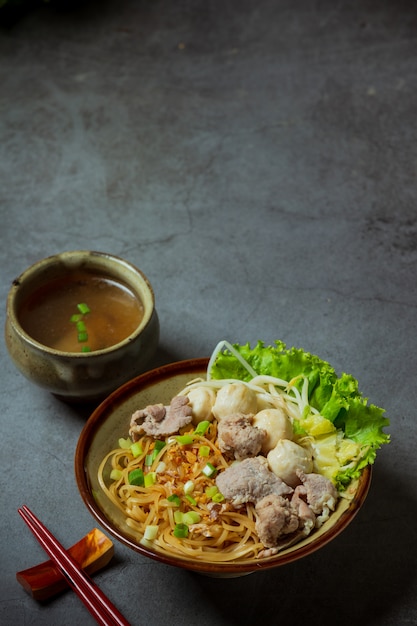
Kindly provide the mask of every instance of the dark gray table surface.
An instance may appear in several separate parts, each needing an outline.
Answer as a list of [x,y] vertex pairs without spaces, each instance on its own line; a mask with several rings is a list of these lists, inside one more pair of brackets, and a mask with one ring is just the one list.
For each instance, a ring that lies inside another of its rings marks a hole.
[[[161,326],[160,348],[154,364],[210,354],[220,338],[235,342],[282,341],[315,353],[358,378],[365,397],[386,409],[393,441],[378,454],[368,501],[350,526],[330,544],[309,557],[279,569],[227,581],[208,578],[149,561],[118,544],[112,564],[95,578],[134,626],[197,623],[201,626],[266,624],[413,625],[417,623],[416,544],[417,534],[416,375],[417,371],[416,292],[417,234],[417,11],[411,0],[297,1],[110,0],[64,4],[57,1],[20,12],[0,14],[0,221],[1,297],[4,304],[11,281],[30,264],[47,255],[70,249],[94,249],[115,253],[138,265],[153,283]],[[86,407],[70,407],[29,383],[14,367],[1,344],[0,624],[26,625],[95,623],[71,591],[42,606],[16,583],[15,573],[44,559],[44,554],[16,512],[26,502],[68,547],[96,524],[78,494],[73,468],[75,446],[88,414]]]

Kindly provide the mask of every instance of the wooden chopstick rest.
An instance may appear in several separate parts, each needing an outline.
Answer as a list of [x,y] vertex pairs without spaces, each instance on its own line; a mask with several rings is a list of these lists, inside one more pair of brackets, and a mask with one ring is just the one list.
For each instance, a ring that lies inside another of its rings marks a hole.
[[[37,600],[43,601],[64,590],[69,588],[65,578],[58,566],[55,565],[52,560],[48,560],[33,567],[17,572],[16,575],[17,580],[31,596]],[[98,529],[95,528],[78,542],[68,549],[68,551],[81,567],[90,575],[107,565],[114,553],[114,547],[112,541]]]

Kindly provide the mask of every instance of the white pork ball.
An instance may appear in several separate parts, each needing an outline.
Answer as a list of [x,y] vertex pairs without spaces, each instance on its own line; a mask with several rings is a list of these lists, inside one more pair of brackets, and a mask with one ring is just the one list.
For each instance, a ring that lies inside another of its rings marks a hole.
[[288,439],[281,439],[277,444],[267,455],[267,459],[270,470],[280,478],[287,484],[293,488],[301,483],[296,473],[297,469],[307,473],[311,473],[313,469],[313,462],[311,453],[307,449]]
[[219,420],[232,414],[236,413],[251,414],[255,414],[257,410],[257,400],[256,393],[244,384],[239,382],[227,384],[219,389],[213,409],[214,416]]
[[216,397],[216,393],[212,389],[204,387],[197,387],[189,391],[187,395],[192,411],[193,420],[192,421],[195,425],[204,420],[212,421],[213,417],[212,410]]
[[266,456],[268,452],[275,447],[279,440],[284,439],[291,440],[293,437],[293,430],[291,421],[287,414],[280,408],[263,409],[256,414],[253,421],[253,426],[266,431],[267,435],[262,446],[262,454]]

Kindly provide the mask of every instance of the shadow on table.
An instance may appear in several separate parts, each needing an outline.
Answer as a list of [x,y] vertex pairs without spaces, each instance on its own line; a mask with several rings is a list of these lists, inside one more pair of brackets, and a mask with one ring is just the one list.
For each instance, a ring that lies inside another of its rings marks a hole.
[[[206,603],[210,598],[215,606],[212,610],[218,612],[218,624],[237,624],[244,626],[258,622],[264,625],[281,624],[298,626],[302,623],[368,626],[386,623],[382,618],[400,614],[401,604],[410,607],[410,590],[417,576],[415,567],[417,498],[404,490],[400,480],[378,468],[374,470],[373,482],[365,505],[347,529],[331,543],[311,556],[269,572],[261,572],[237,579],[222,580],[189,575],[195,588],[196,602]],[[410,615],[408,623],[414,623]]]
[[86,0],[7,0],[0,4],[0,26],[6,29],[10,29],[17,24],[29,14],[39,9],[51,9],[59,13],[73,12],[81,9],[87,5],[98,5],[97,2]]

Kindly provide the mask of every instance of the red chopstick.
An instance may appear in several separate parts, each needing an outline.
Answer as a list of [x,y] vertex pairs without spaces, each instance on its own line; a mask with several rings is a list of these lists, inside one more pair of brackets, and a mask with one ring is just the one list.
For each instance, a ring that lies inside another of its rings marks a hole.
[[63,573],[68,583],[83,602],[89,611],[100,625],[105,626],[129,626],[129,624],[117,609],[86,573],[45,526],[30,510],[26,505],[17,510],[38,540],[51,559],[56,563]]

